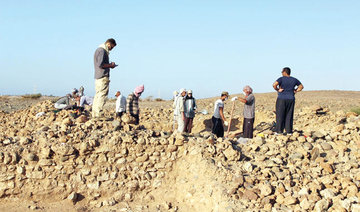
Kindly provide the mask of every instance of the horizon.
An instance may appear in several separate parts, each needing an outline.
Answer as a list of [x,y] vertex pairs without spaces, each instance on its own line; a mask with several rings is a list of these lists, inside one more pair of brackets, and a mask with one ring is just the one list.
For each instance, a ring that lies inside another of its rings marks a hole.
[[[303,90],[298,94],[306,92],[310,92],[351,92],[359,92],[360,94],[360,91],[352,90],[344,90],[332,89],[330,90]],[[40,93],[35,93],[33,94],[27,93],[23,94],[13,95],[1,94],[0,97],[23,97],[23,96],[40,94],[42,95],[39,97],[60,97],[62,96],[48,95],[44,95]],[[156,101],[154,100],[158,97],[150,96],[141,96],[140,99],[144,101],[146,99],[150,98],[151,101]],[[274,94],[278,93],[275,91],[271,91],[273,92],[260,92],[262,93],[257,92],[253,92],[253,94]],[[213,98],[220,97],[220,95],[218,96],[214,96],[208,97],[198,98],[195,96],[193,97],[199,100],[200,99],[209,99]],[[244,95],[241,93],[236,93],[232,94],[230,93],[229,95],[230,97],[236,95]],[[162,99],[161,97],[161,100],[166,101],[171,101],[172,99],[173,98],[167,99]],[[114,97],[108,96],[108,99],[116,99],[116,97]]]
[[315,2],[306,0],[301,2],[275,1],[268,2],[254,1],[250,2],[228,1],[224,2],[212,1],[155,2],[143,1],[113,1],[101,4],[91,1],[86,3],[69,1],[57,2],[45,2],[37,0],[31,2],[23,1],[3,2],[0,12],[0,46],[2,47],[0,64],[2,76],[0,82],[0,95],[16,95],[40,93],[44,95],[62,96],[74,89],[84,85],[86,95],[95,96],[93,55],[97,47],[112,36],[118,44],[111,52],[110,60],[120,65],[110,71],[110,89],[108,97],[112,98],[117,90],[129,95],[137,85],[145,84],[144,96],[171,100],[173,91],[183,88],[192,90],[197,98],[209,98],[226,89],[229,93],[240,93],[245,85],[250,85],[256,93],[273,92],[272,85],[275,80],[280,77],[282,68],[288,66],[293,70],[291,75],[299,79],[307,90],[341,90],[360,91],[358,80],[360,76],[357,57],[360,47],[360,15],[357,10],[360,5],[359,1],[348,1],[344,2],[320,0]]

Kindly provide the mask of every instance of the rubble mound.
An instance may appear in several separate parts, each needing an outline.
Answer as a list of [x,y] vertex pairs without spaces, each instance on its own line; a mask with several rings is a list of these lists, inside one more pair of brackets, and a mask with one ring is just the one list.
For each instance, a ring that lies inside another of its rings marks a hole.
[[[212,114],[198,115],[194,122],[194,132],[190,134],[173,133],[172,112],[169,102],[165,102],[163,107],[143,107],[139,125],[134,125],[130,117],[124,116],[120,119],[104,120],[89,119],[86,115],[74,116],[68,111],[57,111],[53,109],[51,101],[44,101],[24,110],[7,113],[0,113],[0,202],[15,200],[23,201],[27,210],[36,209],[50,211],[54,209],[44,203],[64,203],[63,211],[94,211],[247,211],[261,210],[288,211],[360,211],[360,169],[359,165],[360,153],[360,119],[357,114],[340,111],[332,111],[325,107],[316,106],[296,108],[294,125],[297,130],[291,135],[276,135],[271,131],[273,112],[257,111],[258,117],[254,139],[242,140],[238,138],[216,138],[211,134],[208,123]],[[239,129],[242,121],[240,115],[234,117],[232,129]],[[209,111],[211,107],[209,100],[198,100]],[[105,114],[111,116],[110,111]]]

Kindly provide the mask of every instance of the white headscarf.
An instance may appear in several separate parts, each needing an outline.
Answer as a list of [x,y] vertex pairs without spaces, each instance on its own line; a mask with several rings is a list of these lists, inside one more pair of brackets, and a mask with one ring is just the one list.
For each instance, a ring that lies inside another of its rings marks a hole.
[[104,44],[99,45],[99,47],[105,49],[105,50],[109,56],[110,52],[106,44],[107,43],[102,43]]

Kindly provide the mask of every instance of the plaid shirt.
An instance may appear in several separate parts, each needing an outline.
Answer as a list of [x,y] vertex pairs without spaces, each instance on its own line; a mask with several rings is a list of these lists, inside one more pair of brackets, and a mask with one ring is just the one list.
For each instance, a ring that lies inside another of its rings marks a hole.
[[139,105],[138,103],[139,97],[136,97],[134,93],[130,94],[129,94],[127,98],[126,105],[126,112],[131,114],[132,115],[138,115],[139,113]]

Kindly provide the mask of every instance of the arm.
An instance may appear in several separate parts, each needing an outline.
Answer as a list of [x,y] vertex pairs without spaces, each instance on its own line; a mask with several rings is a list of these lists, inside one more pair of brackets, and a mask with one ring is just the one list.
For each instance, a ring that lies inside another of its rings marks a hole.
[[99,67],[103,69],[108,68],[113,68],[115,67],[115,63],[113,62],[109,64],[104,63],[104,59],[106,52],[105,54],[105,50],[101,49],[102,50],[97,50],[96,59],[96,65]]
[[70,105],[70,101],[69,97],[66,97],[66,105]]
[[115,68],[116,66],[114,62],[113,62],[109,64],[105,64],[101,65],[101,68],[105,69],[106,68]]
[[120,99],[121,98],[117,97],[116,104],[116,112],[119,112],[120,110]]
[[297,89],[294,90],[294,94],[295,93],[302,91],[304,87],[301,83],[297,88]]
[[126,102],[126,112],[129,113],[130,113],[130,109],[132,101],[132,97],[133,96],[129,95]]
[[220,107],[219,110],[220,115],[221,119],[225,122],[226,120],[223,113],[223,107]]
[[179,110],[182,116],[182,119],[185,120],[184,106],[184,102],[183,99],[179,99],[180,103],[179,102],[180,106],[179,104]]
[[273,84],[274,91],[275,90],[279,92],[282,92],[284,90],[279,86],[279,82],[277,81],[276,80]]
[[244,98],[239,97],[238,100],[242,102],[243,103],[247,103],[247,100]]

